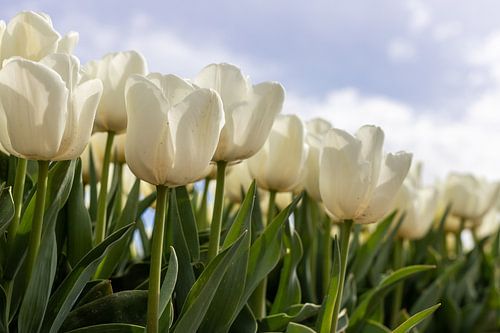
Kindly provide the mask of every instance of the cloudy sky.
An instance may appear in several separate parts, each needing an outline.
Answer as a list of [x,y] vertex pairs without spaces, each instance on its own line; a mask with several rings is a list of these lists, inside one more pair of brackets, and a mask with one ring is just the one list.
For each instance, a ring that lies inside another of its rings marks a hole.
[[148,61],[150,70],[192,77],[205,65],[212,62],[230,62],[239,66],[256,82],[267,80],[280,81],[288,91],[284,113],[297,112],[305,119],[321,116],[330,120],[335,126],[352,131],[367,123],[380,125],[386,133],[387,150],[412,150],[416,160],[424,160],[424,176],[427,181],[444,176],[450,170],[475,173],[493,179],[500,179],[500,22],[498,18],[500,2],[496,0],[407,0],[292,1],[279,0],[148,1],[100,0],[74,1],[0,1],[3,19],[7,21],[17,12],[23,10],[40,10],[50,14],[56,28],[63,34],[72,29],[80,33],[80,42],[75,52],[85,62],[111,51],[135,49],[144,54]]

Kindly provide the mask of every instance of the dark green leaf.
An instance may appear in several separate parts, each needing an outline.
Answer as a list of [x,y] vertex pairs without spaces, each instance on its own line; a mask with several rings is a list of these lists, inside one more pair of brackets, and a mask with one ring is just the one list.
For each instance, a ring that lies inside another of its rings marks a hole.
[[391,332],[393,333],[405,333],[429,316],[433,313],[439,308],[441,304],[438,304],[419,312],[414,315],[407,320]]
[[136,325],[128,324],[102,324],[98,325],[90,326],[69,331],[66,333],[145,333],[145,327]]

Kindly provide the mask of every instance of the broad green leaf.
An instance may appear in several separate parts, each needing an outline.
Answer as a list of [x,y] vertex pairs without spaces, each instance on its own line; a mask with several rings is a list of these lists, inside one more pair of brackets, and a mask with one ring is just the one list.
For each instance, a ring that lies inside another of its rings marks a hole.
[[200,254],[200,250],[199,243],[197,226],[196,221],[191,203],[188,192],[186,186],[175,187],[175,193],[177,208],[179,215],[181,223],[183,227],[184,234],[189,251],[191,256],[191,260],[195,261],[199,260]]
[[51,297],[49,302],[47,311],[42,328],[42,332],[58,332],[63,322],[77,300],[86,283],[94,273],[100,261],[111,247],[122,239],[128,237],[132,227],[129,225],[118,230],[109,236],[102,242],[88,253],[85,257],[81,259],[71,272],[65,279]]
[[439,308],[441,304],[437,304],[429,308],[419,312],[412,316],[407,320],[391,332],[393,333],[405,333],[407,332],[433,313]]
[[315,304],[308,303],[304,304],[297,304],[292,306],[285,311],[287,312],[274,314],[263,318],[260,323],[261,329],[267,331],[281,331],[285,330],[289,323],[292,322],[300,323],[317,315],[320,310],[320,306]]
[[84,203],[81,170],[82,167],[81,160],[78,160],[75,171],[73,184],[67,203],[67,255],[70,265],[74,267],[80,259],[84,257],[86,253],[88,253],[92,247],[92,229],[90,217]]
[[[242,246],[239,252],[230,263],[227,271],[221,283],[224,288],[219,288],[216,293],[201,325],[200,330],[204,332],[227,332],[236,318],[238,314],[240,300],[243,295],[248,263],[250,243],[250,237],[246,237],[245,242]],[[224,241],[222,248],[223,250],[227,248],[246,232],[251,234],[251,216],[255,198],[256,186],[254,181],[248,191],[243,201],[239,211]],[[222,307],[225,311],[220,311]]]
[[[174,290],[177,279],[178,271],[178,260],[174,248],[170,246],[170,256],[167,271],[163,282],[161,286],[160,293],[160,298],[159,309],[160,317],[164,316],[164,312],[168,311],[167,306],[171,300],[171,297]],[[168,327],[161,327],[160,331],[164,331]]]
[[14,215],[14,205],[11,191],[9,187],[6,187],[5,182],[0,185],[0,234],[7,228],[11,221]]
[[66,333],[145,333],[145,327],[136,325],[128,324],[102,324],[98,325],[90,326],[69,331]]
[[[68,315],[61,328],[62,332],[68,331],[83,327],[101,324],[118,323],[124,323],[145,326],[146,322],[146,316],[148,291],[140,290],[129,290],[116,293],[100,298],[92,302],[82,306],[72,311]],[[51,330],[51,332],[59,332],[59,329],[55,330]]]
[[[173,331],[175,333],[196,332],[203,319],[214,296],[230,263],[238,253],[241,247],[245,244],[248,237],[248,233],[244,233],[232,246],[223,251],[211,261],[193,285],[184,304],[178,320],[175,324]],[[225,288],[225,286],[220,287]]]
[[229,332],[232,333],[257,333],[258,327],[257,322],[252,312],[248,306],[244,306],[242,310],[238,315],[232,325]]
[[339,243],[337,237],[335,237],[332,244],[334,251],[333,265],[332,274],[329,287],[328,288],[328,292],[325,298],[321,307],[321,315],[317,318],[321,320],[317,325],[317,329],[322,333],[329,333],[331,329],[332,323],[332,318],[334,310],[335,304],[338,294],[340,279],[340,269],[341,271],[340,262],[340,252]]
[[382,324],[373,320],[367,320],[363,329],[363,333],[391,333],[391,330]]
[[297,323],[291,322],[290,322],[287,327],[286,333],[315,333],[317,332],[308,327]]
[[6,314],[7,308],[6,310],[7,300],[7,296],[4,289],[2,285],[0,285],[0,331],[3,332],[7,332],[8,320],[8,315]]
[[[104,280],[94,280],[86,284],[86,285],[82,291],[80,297],[75,306],[78,307],[96,300],[97,299],[112,294],[113,292],[111,280],[106,279]],[[85,288],[89,288],[86,292]],[[92,283],[96,281],[98,283]],[[93,287],[89,287],[90,284]]]

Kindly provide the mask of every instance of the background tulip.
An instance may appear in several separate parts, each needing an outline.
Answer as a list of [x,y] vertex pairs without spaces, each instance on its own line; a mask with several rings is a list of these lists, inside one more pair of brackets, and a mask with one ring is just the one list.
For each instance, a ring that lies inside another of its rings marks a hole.
[[264,189],[279,192],[285,192],[289,191],[299,182],[307,151],[304,141],[305,137],[305,131],[303,123],[296,115],[279,115],[274,122],[270,135],[260,151],[248,160],[249,171],[253,178],[255,178],[258,186]]
[[152,184],[158,185],[175,186],[187,184],[200,178],[208,166],[215,150],[224,121],[221,101],[216,92],[206,89],[197,89],[186,81],[172,75],[162,76],[158,74],[152,74],[147,77],[136,75],[131,77],[127,83],[126,92],[126,100],[129,122],[125,151],[128,164],[133,173],[138,177]]
[[194,79],[195,84],[204,88],[212,88],[220,94],[224,108],[225,124],[221,134],[217,149],[214,156],[214,161],[237,161],[251,157],[261,148],[268,136],[276,115],[281,111],[284,98],[284,88],[277,82],[265,82],[252,86],[249,79],[243,75],[240,69],[233,65],[222,63],[224,64],[211,64],[204,68]]
[[227,177],[226,178],[225,194],[230,201],[234,203],[241,203],[244,195],[248,190],[252,182],[252,178],[251,178],[247,163],[246,161],[242,161],[242,162],[234,165],[229,168]]
[[5,119],[6,133],[0,134],[0,139],[4,148],[12,154],[22,158],[38,160],[64,160],[73,159],[80,156],[89,141],[97,105],[102,92],[102,83],[98,80],[82,80],[79,69],[79,62],[76,57],[64,54],[54,54],[46,57],[38,63],[16,57],[8,62],[0,72],[0,101],[3,109],[1,117]]
[[72,32],[62,38],[58,32],[54,29],[50,18],[47,14],[39,12],[27,11],[19,13],[10,20],[7,25],[0,23],[0,67],[2,60],[7,59],[11,57],[18,56],[31,60],[38,61],[44,57],[55,52],[64,53],[71,53],[78,42],[78,33]]
[[355,137],[344,131],[334,128],[329,130],[324,138],[320,156],[320,193],[326,210],[340,220],[353,220],[357,223],[370,223],[375,222],[386,214],[392,203],[396,194],[408,172],[411,162],[412,155],[407,153],[387,154],[384,158],[382,152],[384,133],[379,127],[371,126],[363,126],[358,131]]
[[125,107],[125,99],[124,94],[126,80],[133,74],[138,74],[145,75],[147,71],[147,67],[146,62],[142,55],[135,51],[127,51],[123,52],[109,53],[99,60],[95,60],[90,62],[85,65],[85,70],[88,76],[102,80],[103,84],[103,95],[99,104],[95,122],[95,131],[107,131],[119,134],[125,132],[127,125],[127,115]]

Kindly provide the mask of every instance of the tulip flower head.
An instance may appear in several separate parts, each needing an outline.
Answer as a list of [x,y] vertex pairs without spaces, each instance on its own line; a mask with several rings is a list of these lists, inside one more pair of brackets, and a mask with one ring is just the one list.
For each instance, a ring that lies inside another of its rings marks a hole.
[[127,51],[106,54],[102,59],[89,62],[85,66],[86,73],[91,77],[100,79],[103,83],[103,95],[99,104],[95,122],[95,131],[112,132],[119,134],[124,133],[127,127],[127,114],[125,106],[125,85],[127,80],[131,75],[136,74],[145,75],[147,72],[147,66],[144,57],[136,51]]
[[222,102],[219,96],[215,91],[208,89],[200,89],[180,78],[173,75],[162,75],[154,73],[147,76],[134,75],[129,78],[125,90],[126,104],[129,122],[125,147],[126,160],[131,170],[137,177],[154,185],[178,186],[190,183],[203,177],[215,151],[221,130],[224,123]]
[[235,66],[223,63],[209,65],[202,70],[193,81],[196,85],[203,88],[212,88],[219,93],[223,103],[225,122],[213,160],[231,162],[246,159],[257,153],[268,137],[276,115],[281,112],[284,99],[284,88],[277,82],[264,82],[253,86],[249,79],[243,75],[240,69]]
[[253,178],[255,178],[258,186],[263,189],[280,192],[287,192],[293,189],[299,183],[307,152],[307,148],[304,143],[305,135],[305,129],[302,121],[296,115],[279,115],[274,122],[270,135],[264,145],[258,153],[248,160],[249,171]]
[[43,58],[39,63],[20,58],[13,58],[5,62],[0,72],[0,115],[2,127],[0,134],[0,141],[3,147],[11,154],[25,159],[42,160],[67,160],[76,158],[81,155],[89,141],[98,102],[102,93],[102,83],[95,79],[88,80],[81,76],[79,60],[73,56],[65,54],[53,54]]
[[354,136],[342,130],[334,128],[328,130],[324,138],[320,155],[320,162],[319,173],[321,198],[327,212],[335,218],[341,220],[352,220],[356,223],[372,223],[377,221],[387,213],[408,172],[411,163],[412,155],[405,152],[383,155],[382,151],[384,139],[384,133],[378,126],[362,126]]

